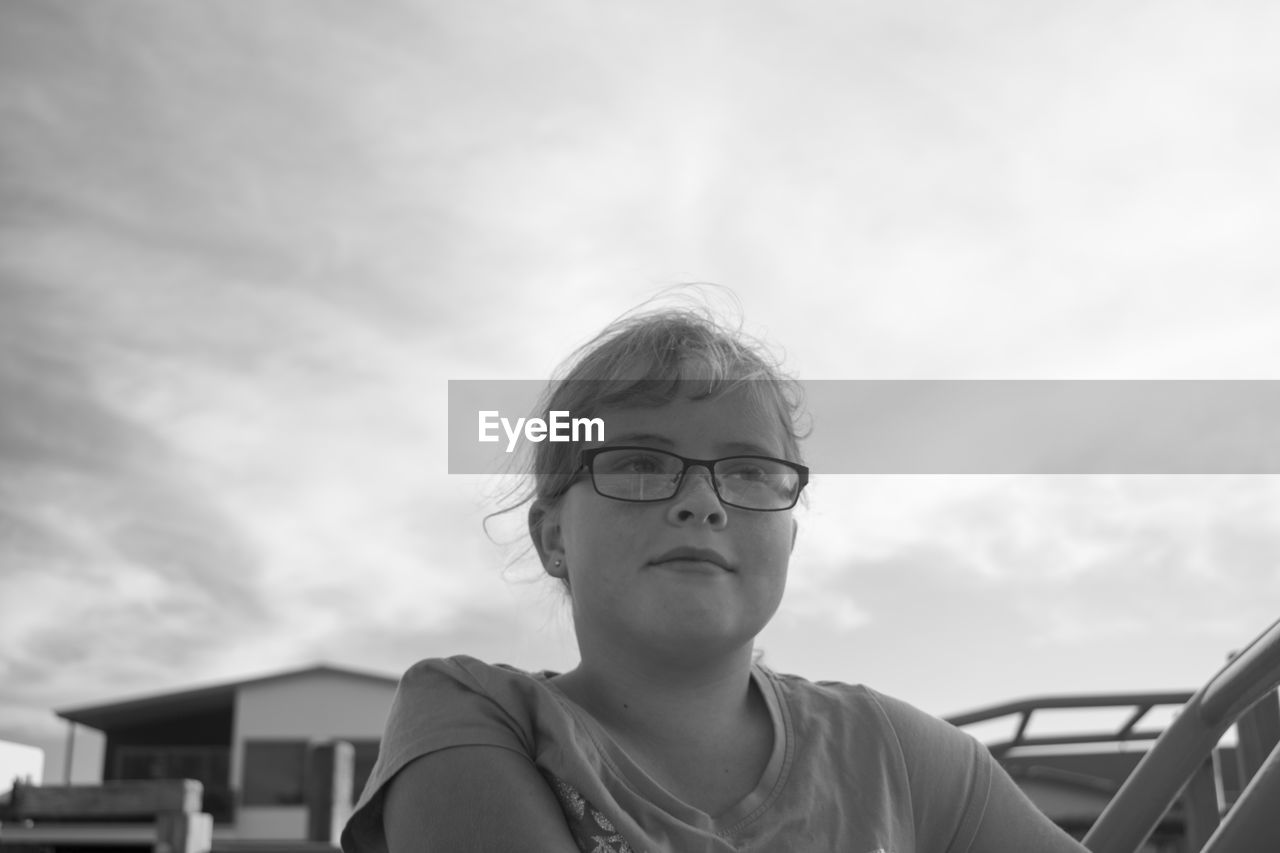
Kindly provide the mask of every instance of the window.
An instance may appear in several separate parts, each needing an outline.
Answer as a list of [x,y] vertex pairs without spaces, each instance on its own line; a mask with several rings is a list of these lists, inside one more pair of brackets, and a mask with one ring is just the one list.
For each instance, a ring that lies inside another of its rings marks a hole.
[[353,788],[353,798],[358,798],[367,781],[377,757],[379,749],[379,741],[375,739],[350,739],[354,749]]
[[[305,804],[307,775],[311,770],[307,759],[309,743],[301,740],[247,740],[245,744],[242,804],[248,806],[267,806],[300,805]],[[374,739],[343,738],[353,745],[353,798],[358,797],[369,776],[378,753],[379,741]]]
[[304,769],[308,743],[302,740],[282,741],[248,740],[244,746],[243,804],[247,806],[266,806],[301,805],[304,801]]
[[116,748],[114,772],[106,779],[136,780],[141,779],[195,779],[203,784],[203,809],[213,815],[216,821],[223,822],[231,819],[231,807],[229,783],[229,766],[230,750],[226,747],[188,746],[151,746],[123,745]]

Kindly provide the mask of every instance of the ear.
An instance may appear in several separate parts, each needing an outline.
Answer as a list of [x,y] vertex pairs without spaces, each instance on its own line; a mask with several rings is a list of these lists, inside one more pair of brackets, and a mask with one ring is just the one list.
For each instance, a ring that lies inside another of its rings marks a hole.
[[559,504],[536,499],[530,507],[528,515],[528,523],[530,536],[544,569],[550,575],[566,581],[567,569],[559,519]]
[[792,521],[793,528],[792,532],[791,547],[790,549],[793,553],[798,533],[798,522],[793,516]]

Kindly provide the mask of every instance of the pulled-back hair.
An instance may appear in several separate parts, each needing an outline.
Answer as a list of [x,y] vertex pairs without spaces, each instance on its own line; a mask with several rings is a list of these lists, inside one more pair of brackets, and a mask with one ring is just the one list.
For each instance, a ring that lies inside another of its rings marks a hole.
[[[661,406],[680,398],[707,399],[744,387],[776,421],[787,458],[801,462],[800,441],[803,436],[803,394],[798,382],[786,374],[760,341],[722,323],[705,307],[677,307],[643,311],[622,317],[568,357],[537,403],[536,414],[545,420],[552,411],[571,412],[574,417],[593,417],[606,408]],[[531,488],[527,481],[512,509],[532,499],[546,502],[557,500],[577,478],[583,441],[533,443],[521,463],[524,473],[533,475]]]

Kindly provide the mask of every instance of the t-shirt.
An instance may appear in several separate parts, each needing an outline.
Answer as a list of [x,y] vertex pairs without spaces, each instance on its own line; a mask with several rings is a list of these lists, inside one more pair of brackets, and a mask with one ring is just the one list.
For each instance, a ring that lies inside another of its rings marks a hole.
[[752,677],[769,710],[774,732],[772,753],[755,789],[729,811],[713,817],[680,801],[645,773],[598,723],[549,681],[554,672],[531,673],[462,656],[421,661],[405,673],[394,699],[378,759],[341,839],[346,853],[386,853],[381,806],[388,782],[412,759],[454,746],[485,745],[514,750],[533,762],[553,789],[580,850],[634,853],[757,851],[880,853],[966,853],[982,820],[995,764],[989,752],[971,736],[909,705],[859,685],[811,681],[753,665]]

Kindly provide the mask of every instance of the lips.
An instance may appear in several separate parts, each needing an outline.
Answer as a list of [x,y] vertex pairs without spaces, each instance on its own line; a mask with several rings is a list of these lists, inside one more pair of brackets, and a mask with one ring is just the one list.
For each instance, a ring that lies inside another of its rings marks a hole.
[[735,571],[729,560],[719,553],[710,549],[687,547],[680,547],[671,550],[650,561],[650,565],[660,565],[665,563],[682,562],[701,562],[713,564],[727,571]]

